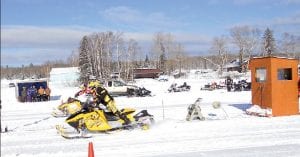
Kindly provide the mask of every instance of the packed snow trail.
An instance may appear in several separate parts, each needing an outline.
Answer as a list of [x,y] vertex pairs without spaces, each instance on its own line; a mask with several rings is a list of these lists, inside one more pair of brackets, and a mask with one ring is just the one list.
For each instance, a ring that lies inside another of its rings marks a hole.
[[[116,101],[119,108],[129,107],[136,108],[137,110],[147,109],[150,114],[154,115],[155,123],[149,130],[118,131],[111,134],[100,134],[92,138],[86,139],[77,139],[71,140],[65,139],[58,135],[55,128],[56,124],[64,123],[65,118],[57,118],[51,117],[44,120],[43,119],[51,116],[52,109],[60,104],[60,100],[53,100],[48,102],[26,103],[21,103],[17,102],[14,96],[14,89],[3,86],[1,86],[2,114],[1,120],[3,129],[6,125],[10,129],[20,127],[11,132],[1,133],[1,156],[6,157],[30,157],[34,156],[41,157],[63,157],[67,156],[78,157],[87,156],[88,150],[88,143],[93,141],[95,156],[155,156],[159,157],[166,156],[230,156],[299,156],[300,134],[300,115],[270,118],[245,115],[245,111],[251,102],[251,92],[226,92],[226,90],[206,91],[200,91],[201,81],[193,81],[185,80],[192,86],[191,91],[179,93],[166,93],[169,83],[155,82],[155,80],[144,80],[147,89],[151,89],[155,93],[155,97],[115,97]],[[201,109],[205,116],[213,115],[217,120],[195,121],[187,122],[185,119],[187,112],[187,106],[195,101],[199,97],[203,98]],[[72,95],[77,88],[53,88],[53,93],[57,96]],[[223,108],[226,112],[228,116],[220,109],[213,109],[210,103],[214,101],[220,101]]]

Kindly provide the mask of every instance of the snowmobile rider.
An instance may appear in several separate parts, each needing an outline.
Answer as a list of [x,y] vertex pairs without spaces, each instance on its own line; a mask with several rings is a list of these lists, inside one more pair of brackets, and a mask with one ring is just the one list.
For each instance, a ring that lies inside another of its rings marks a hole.
[[92,91],[88,88],[86,83],[85,83],[81,85],[80,88],[81,90],[76,93],[75,92],[75,97],[77,97],[84,94],[90,94],[91,92]]
[[107,90],[102,86],[101,85],[99,81],[93,81],[89,83],[88,88],[90,88],[91,92],[93,95],[94,102],[98,105],[101,103],[102,104],[108,108],[113,114],[117,116],[124,121],[123,125],[127,125],[131,123],[131,121],[127,118],[125,114],[121,113],[117,108],[115,102],[115,101],[111,95],[109,95]]

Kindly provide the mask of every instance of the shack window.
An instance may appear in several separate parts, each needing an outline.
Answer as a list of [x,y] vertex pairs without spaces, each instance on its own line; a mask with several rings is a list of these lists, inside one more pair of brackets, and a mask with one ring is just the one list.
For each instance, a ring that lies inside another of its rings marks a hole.
[[266,80],[266,68],[256,68],[256,82],[265,82]]
[[278,69],[277,73],[278,77],[278,80],[292,80],[292,69],[290,68],[285,68],[281,69]]

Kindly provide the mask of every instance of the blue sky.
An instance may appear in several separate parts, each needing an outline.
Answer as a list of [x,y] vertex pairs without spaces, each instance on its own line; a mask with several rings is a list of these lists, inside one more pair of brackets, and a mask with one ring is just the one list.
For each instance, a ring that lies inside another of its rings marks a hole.
[[264,30],[268,27],[274,31],[275,36],[285,32],[300,36],[300,0],[1,0],[1,66],[18,66],[31,64],[40,64],[48,60],[64,59],[79,47],[79,43],[82,36],[90,34],[94,32],[111,31],[115,31],[124,32],[125,38],[132,38],[138,41],[144,48],[145,53],[150,51],[149,49],[154,33],[159,32],[168,32],[173,34],[179,42],[183,43],[186,51],[191,54],[205,54],[210,46],[211,41],[213,37],[224,35],[229,35],[229,29],[234,26],[247,25],[259,28]]

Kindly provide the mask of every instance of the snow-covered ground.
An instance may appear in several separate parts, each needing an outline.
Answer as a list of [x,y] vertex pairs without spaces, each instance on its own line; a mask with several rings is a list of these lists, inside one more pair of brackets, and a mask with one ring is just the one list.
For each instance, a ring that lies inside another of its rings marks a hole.
[[[272,157],[293,156],[300,156],[300,115],[280,117],[258,117],[246,115],[244,111],[251,106],[251,92],[246,91],[238,92],[227,92],[226,90],[202,91],[200,89],[204,84],[214,81],[220,81],[213,78],[190,77],[185,79],[171,79],[167,82],[161,82],[151,79],[141,79],[136,81],[137,84],[151,90],[154,95],[153,97],[116,97],[115,99],[119,108],[128,107],[136,108],[138,110],[147,109],[150,114],[153,114],[156,122],[149,130],[143,130],[121,131],[110,134],[100,134],[88,139],[64,139],[56,133],[55,125],[63,123],[65,118],[55,118],[51,116],[52,109],[58,106],[62,98],[73,95],[78,89],[74,87],[59,87],[51,86],[52,90],[52,100],[47,102],[27,103],[20,103],[15,100],[14,88],[8,88],[9,81],[1,80],[1,95],[2,105],[1,116],[2,130],[6,127],[12,131],[5,133],[1,133],[1,157],[27,157],[31,156],[44,157],[83,157],[88,155],[88,143],[93,142],[95,157],[106,156],[108,157],[113,156],[154,156],[158,157],[167,156],[183,157],[192,156],[214,156],[212,157],[228,156],[232,157],[239,156],[268,156]],[[194,102],[199,97],[203,98],[202,105],[202,112],[206,117],[206,121],[193,121],[189,122],[185,121],[188,105]],[[167,93],[168,87],[175,82],[180,85],[184,82],[191,86],[191,91],[178,93]],[[221,108],[215,110],[210,104],[215,101],[221,101]]]

